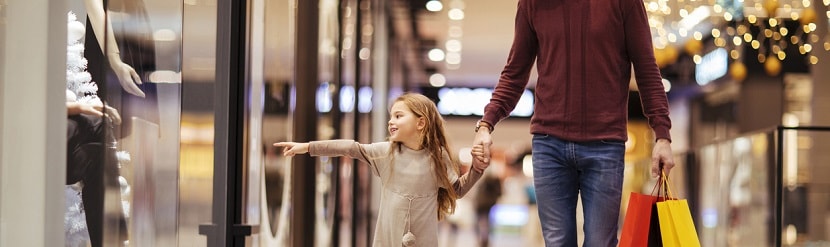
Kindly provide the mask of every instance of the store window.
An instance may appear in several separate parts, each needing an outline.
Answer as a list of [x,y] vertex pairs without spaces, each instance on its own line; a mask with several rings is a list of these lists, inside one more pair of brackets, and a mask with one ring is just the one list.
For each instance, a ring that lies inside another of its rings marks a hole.
[[70,115],[69,122],[66,193],[67,203],[66,215],[67,219],[66,240],[68,246],[88,244],[94,246],[175,246],[178,241],[180,194],[180,124],[182,117],[182,19],[183,7],[181,2],[157,0],[88,0],[84,1],[70,1],[67,16],[67,101],[81,105],[100,104],[104,117],[97,117],[87,114]]
[[[0,0],[0,38],[5,44],[6,36],[6,7],[7,5],[6,0]],[[5,60],[6,54],[5,49],[5,45],[0,45],[0,78],[5,78]],[[0,116],[4,115],[3,114],[3,101],[0,101]],[[4,87],[0,83],[0,95],[4,95],[3,89]],[[0,157],[2,157],[2,142],[0,142]],[[2,121],[0,121],[0,130],[2,130],[3,125]],[[0,141],[3,138],[2,133],[0,133]]]
[[[251,61],[250,82],[251,90],[262,90],[258,93],[250,93],[252,103],[261,102],[261,104],[251,104],[249,119],[251,124],[247,142],[251,145],[248,152],[249,181],[248,190],[248,205],[247,222],[251,224],[258,223],[259,228],[257,244],[261,246],[289,246],[290,216],[287,210],[291,205],[289,179],[291,172],[290,160],[282,155],[282,149],[272,146],[273,142],[290,141],[291,133],[289,112],[291,99],[291,83],[294,73],[294,39],[293,26],[295,17],[293,1],[265,1],[260,5],[254,1],[251,31]],[[252,145],[260,145],[260,149]]]

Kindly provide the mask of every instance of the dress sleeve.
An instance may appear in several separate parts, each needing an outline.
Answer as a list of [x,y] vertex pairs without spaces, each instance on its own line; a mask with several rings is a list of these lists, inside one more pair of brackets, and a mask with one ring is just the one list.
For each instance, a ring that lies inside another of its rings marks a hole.
[[[471,166],[469,171],[459,177],[459,176],[451,167],[447,167],[447,174],[452,184],[452,188],[455,192],[458,198],[462,198],[475,184],[479,179],[482,176],[483,172],[478,170]],[[452,162],[449,156],[446,152],[444,155],[444,160],[447,162]]]
[[356,159],[362,162],[369,164],[374,174],[379,176],[381,167],[380,166],[387,163],[382,161],[388,156],[388,142],[375,143],[369,144],[362,144],[352,140],[327,140],[323,141],[313,141],[309,143],[309,155],[314,156],[321,156],[336,157],[343,156]]
[[468,172],[467,172],[459,178],[453,183],[453,188],[458,196],[458,198],[462,198],[475,184],[482,176],[482,172],[478,171],[478,170],[471,167]]

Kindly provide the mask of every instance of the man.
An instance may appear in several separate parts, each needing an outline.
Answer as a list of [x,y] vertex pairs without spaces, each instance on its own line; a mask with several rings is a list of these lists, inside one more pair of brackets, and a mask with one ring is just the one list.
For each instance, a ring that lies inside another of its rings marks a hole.
[[585,246],[616,246],[624,163],[625,143],[627,139],[627,103],[632,64],[634,69],[644,111],[656,138],[653,152],[651,173],[656,177],[661,170],[667,174],[674,165],[670,144],[670,123],[668,105],[660,73],[655,62],[647,17],[642,0],[597,1],[593,0],[568,1],[560,0],[519,0],[515,21],[514,40],[505,66],[482,119],[477,122],[474,144],[482,144],[487,147],[492,144],[491,133],[497,123],[508,116],[515,106],[528,82],[531,69],[536,61],[538,76],[536,87],[535,110],[531,122],[534,181],[543,233],[547,246],[577,246],[576,213],[577,196],[581,196],[583,206]]

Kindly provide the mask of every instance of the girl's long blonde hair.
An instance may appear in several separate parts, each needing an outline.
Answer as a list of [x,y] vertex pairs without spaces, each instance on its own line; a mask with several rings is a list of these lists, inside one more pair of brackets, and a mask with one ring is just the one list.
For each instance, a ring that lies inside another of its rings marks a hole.
[[[460,163],[450,152],[448,141],[445,134],[444,121],[437,109],[435,103],[424,95],[413,93],[406,93],[397,98],[392,104],[401,102],[419,118],[423,118],[425,125],[421,132],[421,147],[427,150],[432,161],[435,179],[441,184],[438,193],[437,201],[438,205],[438,219],[442,221],[448,214],[453,214],[456,206],[457,195],[454,190],[449,178],[448,169],[452,169],[456,174],[460,174]],[[392,150],[400,150],[402,143],[397,142],[393,142],[391,146]],[[444,159],[448,156],[449,160]]]

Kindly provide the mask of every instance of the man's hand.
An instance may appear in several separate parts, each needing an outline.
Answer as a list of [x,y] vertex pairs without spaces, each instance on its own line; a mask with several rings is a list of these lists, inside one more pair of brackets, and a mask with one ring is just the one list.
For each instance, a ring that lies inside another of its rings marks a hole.
[[474,158],[472,165],[473,169],[483,173],[486,168],[489,167],[490,163],[489,161],[487,162],[482,161],[485,160],[489,160],[489,156],[485,156],[485,150],[483,145],[474,145],[471,150],[471,154]]
[[652,154],[652,165],[651,169],[652,177],[659,178],[661,163],[664,172],[667,177],[671,170],[675,165],[669,140],[663,139],[658,139],[654,146]]
[[473,144],[474,147],[479,146],[483,149],[481,155],[477,155],[471,151],[471,155],[476,159],[483,163],[489,164],[491,156],[490,149],[491,144],[492,146],[492,141],[489,128],[493,128],[488,126],[487,128],[483,127],[478,130],[475,137]]
[[282,147],[284,148],[283,153],[284,156],[293,156],[297,154],[304,154],[308,152],[309,150],[309,143],[284,142],[277,142],[279,143],[275,143],[272,145],[278,147]]

